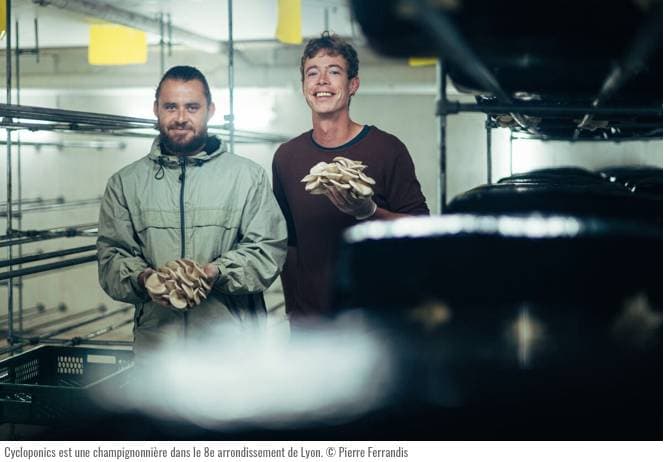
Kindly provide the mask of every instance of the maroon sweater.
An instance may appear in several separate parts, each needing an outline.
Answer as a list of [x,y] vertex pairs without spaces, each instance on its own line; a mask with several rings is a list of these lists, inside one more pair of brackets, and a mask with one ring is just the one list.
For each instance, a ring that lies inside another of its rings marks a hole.
[[273,161],[273,190],[286,219],[288,227],[288,246],[297,248],[297,259],[295,267],[287,263],[282,278],[286,300],[286,310],[292,318],[307,315],[319,315],[329,311],[329,287],[342,231],[358,222],[355,218],[339,211],[325,195],[312,195],[304,190],[305,184],[300,181],[309,171],[311,167],[321,161],[332,162],[333,157],[340,156],[361,161],[368,166],[364,172],[376,181],[373,199],[378,206],[392,212],[416,215],[427,215],[429,211],[416,176],[412,160],[404,144],[397,138],[372,126],[367,126],[351,141],[336,148],[325,148],[314,142],[311,130],[281,145],[276,152]]

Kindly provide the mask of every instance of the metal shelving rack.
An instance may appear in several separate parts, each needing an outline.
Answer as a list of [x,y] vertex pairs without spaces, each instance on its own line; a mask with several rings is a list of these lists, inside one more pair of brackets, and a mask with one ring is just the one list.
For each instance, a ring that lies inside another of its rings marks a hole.
[[[578,132],[589,119],[596,115],[621,115],[662,116],[662,105],[625,107],[608,106],[604,103],[636,74],[661,39],[661,13],[651,15],[638,31],[626,53],[607,75],[596,97],[590,106],[574,105],[559,106],[532,102],[516,102],[501,86],[498,80],[468,45],[451,20],[433,4],[425,0],[410,0],[403,3],[408,5],[409,17],[432,37],[440,56],[437,71],[438,100],[436,112],[439,122],[439,176],[438,187],[440,202],[440,213],[444,212],[447,203],[446,190],[446,142],[447,116],[464,112],[483,113],[487,115],[486,128],[487,183],[491,183],[492,155],[491,129],[499,127],[490,114],[509,114],[522,129],[529,132],[529,137],[538,137],[538,133],[529,121],[529,116],[548,117],[579,116],[582,120],[573,139],[578,138]],[[449,62],[469,76],[482,88],[495,97],[491,104],[465,103],[447,100],[447,79]],[[511,129],[510,138],[510,159],[512,151],[512,141],[520,136]],[[539,136],[543,139],[553,141],[558,139]]]
[[[69,326],[65,326],[43,335],[23,338],[16,335],[14,329],[15,306],[14,287],[18,287],[19,298],[18,307],[19,320],[23,320],[22,287],[21,277],[74,266],[96,261],[95,246],[85,245],[63,250],[23,256],[21,245],[56,238],[82,236],[96,237],[97,223],[80,224],[62,228],[22,231],[20,220],[21,214],[37,207],[22,208],[28,201],[21,201],[20,168],[18,181],[19,201],[14,203],[12,169],[12,148],[15,144],[20,150],[21,142],[13,142],[12,133],[22,130],[88,134],[111,136],[153,138],[157,120],[88,112],[26,106],[12,103],[12,87],[20,95],[18,74],[15,87],[12,78],[12,54],[16,54],[18,70],[18,57],[23,50],[12,48],[11,0],[5,0],[7,11],[6,38],[6,104],[0,104],[0,126],[6,130],[7,202],[0,216],[6,217],[7,222],[6,233],[0,237],[0,247],[7,247],[7,258],[0,261],[0,282],[5,282],[8,290],[7,303],[7,339],[11,346],[0,351],[0,354],[14,353],[22,348],[40,343],[91,344],[131,344],[123,341],[94,341],[96,337],[133,322],[131,317],[119,323],[97,330],[85,336],[66,340],[53,340],[52,337],[117,314],[126,312],[132,307],[124,307]],[[233,112],[234,66],[232,0],[228,0],[228,10],[229,40],[227,45],[229,82],[230,112],[225,118],[226,124],[207,127],[210,133],[216,134],[229,141],[231,151],[235,143],[279,143],[288,140],[286,136],[235,129]],[[161,16],[158,21],[132,14],[131,19],[140,21],[133,26],[154,32],[156,25],[160,36],[160,67],[163,74],[166,46],[170,51],[172,36],[176,33],[184,43],[201,43],[217,52],[223,52],[223,44],[175,27]],[[98,11],[99,15],[109,20],[115,19],[121,23],[126,23],[127,13],[107,5]],[[37,262],[66,256],[70,257],[60,261],[39,264],[23,269],[22,264]],[[40,205],[51,208],[68,206],[65,201],[52,200]],[[76,9],[80,2],[64,2]],[[14,254],[13,247],[18,247],[18,256]],[[85,200],[86,205],[95,200]],[[18,228],[13,226],[18,218]],[[89,6],[81,4],[81,8]]]

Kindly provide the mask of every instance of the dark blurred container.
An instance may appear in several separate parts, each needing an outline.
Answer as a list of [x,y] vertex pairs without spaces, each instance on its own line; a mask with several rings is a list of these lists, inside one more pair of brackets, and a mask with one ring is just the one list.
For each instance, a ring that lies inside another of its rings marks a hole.
[[439,217],[405,219],[389,223],[367,223],[348,230],[336,280],[336,306],[341,310],[362,309],[391,346],[399,372],[398,404],[386,410],[396,422],[409,418],[409,433],[453,439],[662,439],[662,241],[661,228],[636,225],[620,221],[581,219],[563,216],[490,216],[452,215]]
[[657,167],[641,166],[620,166],[618,167],[608,167],[598,170],[599,174],[606,180],[620,184],[636,194],[661,199],[663,190],[662,179],[662,169]]
[[[578,168],[567,167],[544,169],[514,175],[501,179],[497,184],[483,185],[472,189],[455,197],[448,206],[446,213],[473,213],[486,214],[535,213],[550,214],[554,213],[577,216],[662,224],[662,204],[661,197],[653,194],[635,194],[634,188],[627,188],[623,182],[611,181],[599,174]],[[653,181],[652,177],[644,174],[642,181],[644,192]]]

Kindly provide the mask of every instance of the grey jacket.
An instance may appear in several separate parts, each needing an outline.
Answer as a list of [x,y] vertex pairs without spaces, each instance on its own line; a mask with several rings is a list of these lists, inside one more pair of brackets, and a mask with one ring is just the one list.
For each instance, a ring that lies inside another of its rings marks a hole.
[[[108,182],[101,207],[97,243],[100,285],[114,299],[135,304],[135,347],[182,335],[186,323],[188,333],[202,331],[217,322],[234,321],[239,323],[258,320],[266,314],[262,294],[277,277],[285,261],[287,232],[284,219],[274,198],[265,170],[255,163],[226,151],[223,141],[215,151],[182,158],[161,154],[158,137],[147,156],[127,166],[112,176]],[[138,275],[148,267],[157,268],[169,261],[181,257],[190,258],[202,265],[212,262],[218,266],[221,274],[207,300],[185,314],[153,303],[138,282]]]

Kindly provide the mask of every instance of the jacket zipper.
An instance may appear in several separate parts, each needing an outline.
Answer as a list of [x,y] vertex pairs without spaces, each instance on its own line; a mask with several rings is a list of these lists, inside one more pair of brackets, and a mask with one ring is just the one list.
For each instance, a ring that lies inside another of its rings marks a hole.
[[184,197],[185,185],[186,163],[186,159],[181,156],[179,160],[181,169],[180,180],[181,185],[180,190],[180,226],[181,248],[180,257],[185,259],[185,220]]
[[[181,184],[180,189],[180,226],[181,248],[180,257],[185,259],[185,219],[184,196],[185,187],[186,167],[186,159],[180,156],[179,161],[181,169],[181,173],[179,179]],[[183,314],[183,322],[184,338],[186,342],[188,335],[188,314],[186,309]]]

